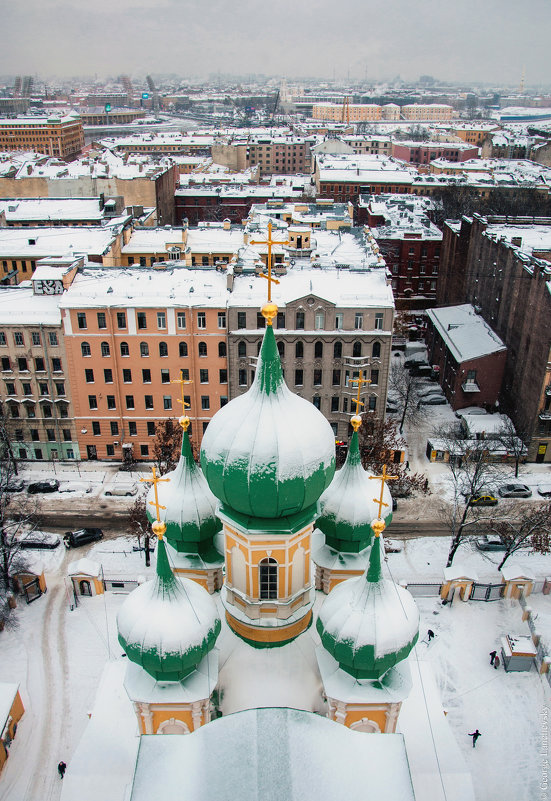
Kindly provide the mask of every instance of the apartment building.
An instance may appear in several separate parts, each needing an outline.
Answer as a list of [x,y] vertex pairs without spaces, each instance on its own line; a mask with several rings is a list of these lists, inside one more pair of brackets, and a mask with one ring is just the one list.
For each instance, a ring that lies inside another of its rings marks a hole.
[[215,163],[222,164],[236,171],[242,171],[256,165],[260,167],[261,174],[282,174],[309,173],[311,169],[311,146],[316,142],[315,138],[303,138],[291,133],[273,134],[253,134],[227,139],[212,145],[212,158]]
[[470,302],[508,349],[500,395],[501,408],[509,415],[521,433],[529,438],[528,461],[551,463],[551,300],[549,289],[551,278],[551,224],[548,218],[483,217],[475,214],[458,222],[447,222],[444,227],[442,253],[438,292],[439,306]]
[[80,154],[84,146],[84,138],[82,122],[77,113],[60,117],[27,117],[12,119],[0,119],[0,150],[10,151],[15,150],[22,150],[35,151],[55,158],[71,160]]
[[130,223],[130,217],[124,213],[124,205],[122,197],[107,199],[102,195],[98,197],[61,198],[12,198],[0,202],[0,227],[26,227],[87,226],[100,226],[108,224],[115,216],[123,218],[117,221],[124,225]]
[[397,159],[416,165],[426,165],[435,159],[442,158],[452,162],[462,162],[472,159],[478,158],[479,152],[478,148],[465,143],[455,142],[450,143],[442,142],[435,142],[427,143],[402,141],[392,143],[392,156]]
[[160,272],[153,269],[88,269],[82,271],[62,298],[60,304],[80,453],[84,459],[146,460],[152,457],[156,423],[167,419],[176,420],[182,413],[182,387],[175,380],[182,378],[190,383],[183,387],[186,411],[192,422],[193,441],[198,446],[210,418],[228,399],[226,293],[226,277],[212,270],[205,274],[183,268],[173,272]]
[[317,103],[312,106],[312,115],[313,119],[317,119],[344,122],[376,122],[382,120],[382,106],[375,104],[355,104],[347,103],[346,100],[339,104],[331,103]]
[[317,195],[321,197],[330,198],[338,202],[356,202],[360,194],[412,193],[417,172],[412,168],[405,167],[401,162],[379,155],[357,155],[321,156],[315,158],[314,176]]
[[455,115],[453,107],[445,104],[406,104],[401,107],[401,117],[405,120],[420,122],[446,122],[451,120]]

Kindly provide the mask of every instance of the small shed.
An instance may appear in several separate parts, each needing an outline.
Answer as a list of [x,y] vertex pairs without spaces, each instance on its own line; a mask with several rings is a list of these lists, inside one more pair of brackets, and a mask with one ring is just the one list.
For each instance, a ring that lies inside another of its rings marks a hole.
[[38,598],[47,591],[47,587],[43,569],[35,567],[34,569],[21,569],[14,573],[12,577],[17,592],[24,595],[26,602],[30,603]]
[[12,683],[0,683],[0,771],[1,771],[8,757],[8,748],[15,736],[18,723],[25,711],[19,692],[19,685]]
[[502,580],[505,586],[503,596],[507,598],[519,598],[521,595],[526,597],[532,593],[535,580],[535,575],[531,570],[515,563],[508,563],[501,568]]
[[459,597],[463,601],[468,601],[470,597],[474,584],[478,579],[476,572],[460,564],[455,564],[444,569],[444,580],[441,590],[441,599],[451,603],[455,597]]
[[501,639],[501,654],[504,667],[507,672],[516,671],[529,671],[536,655],[536,648],[530,636],[526,635],[513,636],[507,635]]
[[75,596],[92,596],[104,593],[104,585],[101,577],[102,571],[101,564],[85,557],[70,564],[68,570],[68,575],[72,583]]

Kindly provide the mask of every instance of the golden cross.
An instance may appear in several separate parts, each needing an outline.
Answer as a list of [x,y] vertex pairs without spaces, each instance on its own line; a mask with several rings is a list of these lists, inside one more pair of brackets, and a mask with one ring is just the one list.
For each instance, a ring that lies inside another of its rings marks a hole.
[[368,385],[371,383],[371,379],[363,379],[362,375],[362,371],[360,369],[358,378],[347,379],[349,384],[353,384],[357,381],[357,390],[358,388],[357,398],[352,398],[351,402],[356,404],[356,414],[360,413],[359,412],[359,407],[365,404],[360,400],[361,388],[364,384]]
[[171,480],[167,478],[164,479],[156,475],[156,467],[152,466],[152,478],[140,478],[140,482],[152,483],[154,487],[154,494],[155,500],[148,503],[156,508],[156,520],[160,521],[159,512],[160,509],[166,509],[166,507],[161,505],[158,498],[158,491],[157,486],[159,482],[168,482]]
[[183,380],[183,369],[181,369],[180,374],[181,375],[180,379],[173,379],[170,383],[181,384],[181,395],[182,395],[181,399],[177,399],[177,403],[178,402],[182,404],[182,411],[184,415],[186,407],[190,408],[190,404],[186,403],[184,399],[184,385],[188,385],[192,383],[192,380]]
[[271,273],[272,269],[272,244],[286,245],[290,244],[288,240],[282,241],[272,239],[272,223],[268,222],[268,235],[266,240],[251,240],[250,244],[266,244],[268,248],[267,262],[268,274],[260,273],[260,276],[268,280],[268,303],[271,303],[271,283],[279,284],[281,282],[277,279],[272,277]]
[[381,481],[381,488],[380,495],[379,499],[375,498],[373,500],[379,507],[379,518],[381,518],[381,512],[383,506],[388,507],[388,504],[383,501],[383,495],[385,483],[391,480],[396,480],[400,477],[388,475],[386,472],[386,465],[383,465],[382,472],[382,476],[369,476],[370,479],[376,479]]

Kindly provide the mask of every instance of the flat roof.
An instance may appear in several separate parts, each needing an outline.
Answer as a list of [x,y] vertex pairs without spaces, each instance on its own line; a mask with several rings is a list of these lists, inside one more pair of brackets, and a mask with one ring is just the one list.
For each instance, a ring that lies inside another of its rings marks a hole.
[[474,307],[469,304],[426,310],[426,314],[430,318],[441,337],[458,363],[481,357],[506,350],[506,346],[480,315],[476,313]]

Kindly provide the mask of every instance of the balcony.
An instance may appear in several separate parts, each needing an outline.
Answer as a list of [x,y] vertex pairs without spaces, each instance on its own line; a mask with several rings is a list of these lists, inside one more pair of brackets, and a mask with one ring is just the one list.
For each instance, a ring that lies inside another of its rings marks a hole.
[[464,393],[476,393],[481,391],[479,386],[475,380],[467,380],[462,383],[461,387]]

